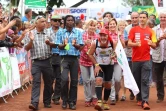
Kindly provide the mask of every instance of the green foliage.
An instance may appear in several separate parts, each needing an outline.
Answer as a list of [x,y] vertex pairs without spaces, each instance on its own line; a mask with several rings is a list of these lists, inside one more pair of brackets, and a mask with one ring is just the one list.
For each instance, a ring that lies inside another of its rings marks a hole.
[[59,8],[64,2],[62,1],[64,0],[47,0],[48,2],[48,6],[53,7],[55,5]]
[[[123,2],[122,5],[127,6],[127,5],[132,7],[133,6],[143,6],[141,5],[146,6],[153,6],[153,1],[151,0],[123,0],[124,4]],[[142,2],[143,2],[143,3],[142,4]]]

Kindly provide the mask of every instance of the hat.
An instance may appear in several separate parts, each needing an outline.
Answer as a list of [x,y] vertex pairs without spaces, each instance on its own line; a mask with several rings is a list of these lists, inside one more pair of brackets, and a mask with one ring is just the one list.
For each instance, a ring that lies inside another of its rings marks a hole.
[[109,34],[107,29],[101,29],[99,33],[100,34],[104,34],[108,35]]
[[7,35],[10,36],[12,34],[14,34],[14,31],[10,29],[8,29]]
[[63,18],[59,15],[52,15],[51,19],[61,19]]
[[127,15],[126,18],[126,20],[131,20],[131,15]]

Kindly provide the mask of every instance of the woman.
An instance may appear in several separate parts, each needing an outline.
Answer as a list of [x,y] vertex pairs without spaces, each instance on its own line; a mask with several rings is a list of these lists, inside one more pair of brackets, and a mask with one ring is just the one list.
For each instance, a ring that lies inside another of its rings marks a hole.
[[[118,23],[118,32],[120,37],[124,38],[124,30],[127,25],[127,22],[124,20],[119,20]],[[123,92],[122,93],[121,101],[125,101],[126,99],[126,88],[124,86],[124,79],[122,75],[122,82],[121,83],[123,84],[121,84]]]
[[[122,76],[122,70],[120,66],[118,64],[116,59],[114,59],[114,72],[113,76],[112,85],[110,97],[111,101],[111,105],[115,105],[117,103],[115,102],[119,100],[119,95],[118,95],[120,88],[121,84],[120,86],[121,81],[120,83]],[[118,36],[119,38],[120,39],[123,46],[125,46],[123,38],[123,35],[121,31],[118,31],[117,24],[117,22],[115,18],[111,18],[113,19],[110,19],[109,24],[109,32],[110,36],[114,42],[117,42],[118,40]]]
[[98,38],[98,36],[95,32],[97,24],[98,23],[94,20],[90,20],[86,22],[85,27],[85,31],[83,35],[83,39],[85,44],[82,50],[81,49],[80,61],[80,65],[81,73],[83,81],[84,88],[85,102],[85,106],[88,107],[92,105],[94,106],[96,104],[97,100],[95,92],[95,82],[94,71],[93,64],[89,58],[87,54],[88,51],[91,45],[91,42],[96,39]]
[[[102,107],[105,110],[109,110],[110,108],[108,104],[107,103],[110,93],[111,89],[111,81],[113,73],[112,56],[113,58],[114,52],[115,44],[109,36],[109,34],[108,30],[102,28],[99,34],[100,38],[94,41],[93,42],[89,51],[88,54],[92,62],[95,66],[95,75],[96,85],[95,89],[98,100],[95,106],[95,109],[98,110],[102,110]],[[102,101],[102,86],[104,82],[104,101]]]

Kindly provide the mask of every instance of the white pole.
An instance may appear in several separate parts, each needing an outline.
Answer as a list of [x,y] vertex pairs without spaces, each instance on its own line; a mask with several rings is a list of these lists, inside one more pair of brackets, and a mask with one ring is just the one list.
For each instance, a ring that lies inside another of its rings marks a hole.
[[24,6],[23,3],[24,5],[24,0],[21,0],[21,17],[23,17],[23,16],[24,11],[23,13],[24,8],[23,10]]

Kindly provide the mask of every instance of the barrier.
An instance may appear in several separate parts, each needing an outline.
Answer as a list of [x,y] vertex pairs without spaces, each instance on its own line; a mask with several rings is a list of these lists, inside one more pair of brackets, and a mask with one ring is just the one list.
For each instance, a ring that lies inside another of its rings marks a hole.
[[15,49],[15,53],[13,54],[9,54],[9,50],[5,47],[1,47],[0,50],[0,97],[2,97],[5,103],[7,103],[6,98],[5,100],[4,96],[9,95],[10,95],[14,98],[12,94],[13,90],[18,96],[16,89],[21,88],[22,88],[24,92],[24,85],[27,89],[28,88],[26,84],[28,83],[28,85],[30,80],[31,75],[30,70],[30,52],[27,52],[23,49],[25,48],[19,49]]

